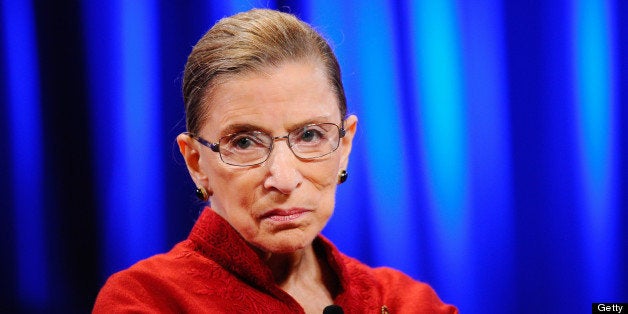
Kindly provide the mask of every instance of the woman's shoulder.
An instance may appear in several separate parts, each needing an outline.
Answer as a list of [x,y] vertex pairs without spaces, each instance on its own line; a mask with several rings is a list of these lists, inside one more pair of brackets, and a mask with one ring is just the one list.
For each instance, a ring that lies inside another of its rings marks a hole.
[[192,244],[187,240],[178,244],[169,252],[152,256],[138,262],[127,269],[117,272],[109,277],[97,296],[93,313],[109,313],[113,311],[151,312],[155,310],[162,312],[179,312],[185,305],[185,300],[189,298],[189,294],[204,287],[198,283],[207,281],[214,282],[210,278],[226,275],[217,264],[205,258],[193,249]]
[[454,306],[446,304],[441,300],[433,288],[425,282],[418,281],[406,274],[396,269],[388,267],[371,267],[354,258],[343,256],[344,262],[348,276],[351,277],[351,281],[363,284],[368,285],[375,290],[385,307],[392,313],[406,312],[419,313],[458,313],[458,311]]
[[201,253],[194,249],[193,243],[188,239],[177,244],[169,252],[154,255],[138,262],[126,269],[113,274],[107,281],[105,285],[122,281],[154,282],[155,281],[171,281],[183,275],[190,276],[190,269],[194,269],[194,265],[206,267],[218,266],[212,261],[203,257]]
[[373,269],[373,274],[380,285],[384,299],[390,309],[401,309],[415,313],[458,313],[458,310],[453,306],[443,302],[432,287],[426,283],[414,279],[401,271],[387,267],[379,267]]

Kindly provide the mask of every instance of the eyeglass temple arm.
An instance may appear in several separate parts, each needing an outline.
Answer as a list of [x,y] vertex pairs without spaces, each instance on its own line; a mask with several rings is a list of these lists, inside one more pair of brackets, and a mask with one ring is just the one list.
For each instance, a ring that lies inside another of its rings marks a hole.
[[194,134],[189,132],[186,132],[184,133],[197,141],[203,145],[209,148],[213,151],[215,152],[219,152],[219,143],[212,143]]

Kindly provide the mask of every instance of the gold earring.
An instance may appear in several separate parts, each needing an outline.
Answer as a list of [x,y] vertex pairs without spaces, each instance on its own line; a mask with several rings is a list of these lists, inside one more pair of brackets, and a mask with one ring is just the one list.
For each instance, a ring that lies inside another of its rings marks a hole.
[[343,183],[347,180],[348,176],[348,174],[346,170],[343,170],[339,173],[338,178],[338,184],[342,184]]
[[195,191],[195,194],[201,201],[206,202],[207,202],[209,197],[207,192],[205,188],[201,186],[202,187],[197,187]]

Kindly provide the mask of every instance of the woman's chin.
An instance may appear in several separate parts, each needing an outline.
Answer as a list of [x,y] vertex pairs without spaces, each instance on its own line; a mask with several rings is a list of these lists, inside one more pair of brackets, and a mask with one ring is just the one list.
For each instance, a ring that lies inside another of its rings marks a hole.
[[271,238],[264,241],[261,241],[255,245],[260,249],[266,253],[275,254],[287,254],[294,253],[305,248],[310,247],[316,235],[312,236],[307,236],[302,234],[298,235],[290,234],[285,235],[275,235]]

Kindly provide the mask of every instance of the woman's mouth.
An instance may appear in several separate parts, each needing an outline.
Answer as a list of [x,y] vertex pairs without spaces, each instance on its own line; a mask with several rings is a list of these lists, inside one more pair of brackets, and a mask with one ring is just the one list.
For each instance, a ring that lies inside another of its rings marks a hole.
[[288,210],[280,209],[275,209],[268,212],[261,216],[262,220],[269,220],[275,222],[290,222],[295,220],[305,215],[311,211],[301,208],[293,208]]

